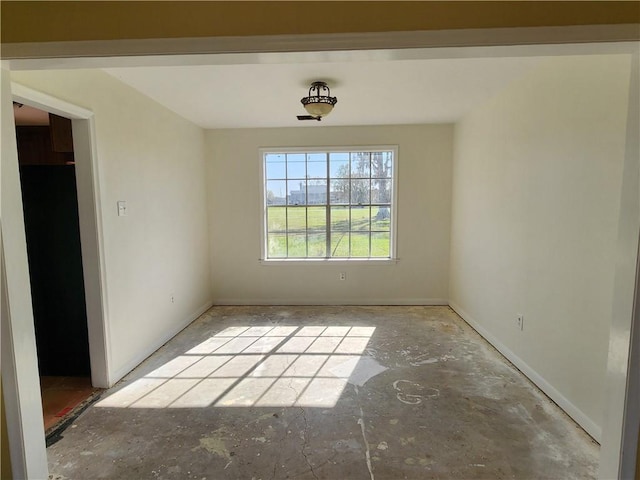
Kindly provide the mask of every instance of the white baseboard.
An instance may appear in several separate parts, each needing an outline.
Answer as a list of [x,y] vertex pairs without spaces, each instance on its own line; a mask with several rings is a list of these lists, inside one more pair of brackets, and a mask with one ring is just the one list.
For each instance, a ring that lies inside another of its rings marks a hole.
[[221,306],[230,305],[251,306],[266,305],[283,306],[294,305],[298,306],[303,305],[339,306],[343,305],[362,306],[408,306],[412,305],[423,306],[448,306],[449,303],[447,299],[437,298],[415,298],[393,299],[350,298],[328,298],[318,299],[311,298],[307,299],[279,298],[221,298],[213,300],[213,304]]
[[157,350],[209,309],[213,305],[213,301],[209,300],[180,322],[178,322],[169,330],[159,337],[146,348],[140,351],[140,353],[133,358],[115,372],[110,373],[109,378],[110,386],[112,386],[139,365]]
[[487,330],[476,321],[458,305],[454,302],[450,301],[449,306],[467,323],[493,346],[517,368],[548,396],[575,421],[595,440],[600,443],[601,439],[602,429],[590,418],[549,383],[537,372],[521,359],[512,351]]

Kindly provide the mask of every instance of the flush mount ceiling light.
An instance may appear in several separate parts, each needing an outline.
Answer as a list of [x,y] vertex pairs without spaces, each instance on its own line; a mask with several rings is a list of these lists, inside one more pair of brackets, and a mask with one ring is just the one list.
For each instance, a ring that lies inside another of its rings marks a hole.
[[302,98],[301,102],[309,114],[310,115],[297,115],[298,120],[314,120],[321,121],[322,117],[328,115],[332,110],[338,99],[330,96],[330,90],[326,83],[321,81],[317,81],[312,83],[307,97]]

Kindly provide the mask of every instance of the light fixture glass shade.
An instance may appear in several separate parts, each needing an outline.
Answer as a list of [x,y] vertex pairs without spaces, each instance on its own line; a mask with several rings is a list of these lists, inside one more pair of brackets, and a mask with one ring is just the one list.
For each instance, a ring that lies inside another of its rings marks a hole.
[[317,103],[309,103],[303,106],[309,114],[318,117],[322,117],[327,115],[332,112],[333,106],[329,103]]
[[306,110],[310,115],[318,120],[327,115],[332,111],[333,107],[337,102],[337,97],[330,97],[330,90],[326,83],[321,81],[316,81],[311,84],[308,96],[301,99],[301,102]]

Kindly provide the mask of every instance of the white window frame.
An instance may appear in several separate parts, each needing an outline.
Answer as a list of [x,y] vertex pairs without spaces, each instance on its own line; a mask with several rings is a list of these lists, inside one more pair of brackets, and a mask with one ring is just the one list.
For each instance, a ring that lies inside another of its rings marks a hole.
[[[362,146],[290,147],[263,147],[259,149],[260,182],[261,234],[261,250],[260,259],[261,263],[269,265],[299,263],[365,263],[372,264],[397,263],[397,234],[398,172],[399,158],[397,145],[366,145]],[[281,258],[268,258],[267,233],[266,173],[266,165],[265,158],[266,154],[316,153],[367,152],[382,152],[391,151],[393,155],[391,205],[390,238],[390,257],[357,257],[317,258],[311,257]]]

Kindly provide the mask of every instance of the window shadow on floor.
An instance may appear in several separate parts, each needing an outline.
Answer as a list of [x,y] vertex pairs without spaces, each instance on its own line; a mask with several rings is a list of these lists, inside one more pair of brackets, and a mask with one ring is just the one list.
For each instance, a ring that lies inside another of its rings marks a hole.
[[252,407],[309,407],[330,408],[335,406],[350,379],[365,374],[357,367],[376,327],[349,326],[235,326],[229,327],[99,401],[96,407],[123,408],[159,408]]

